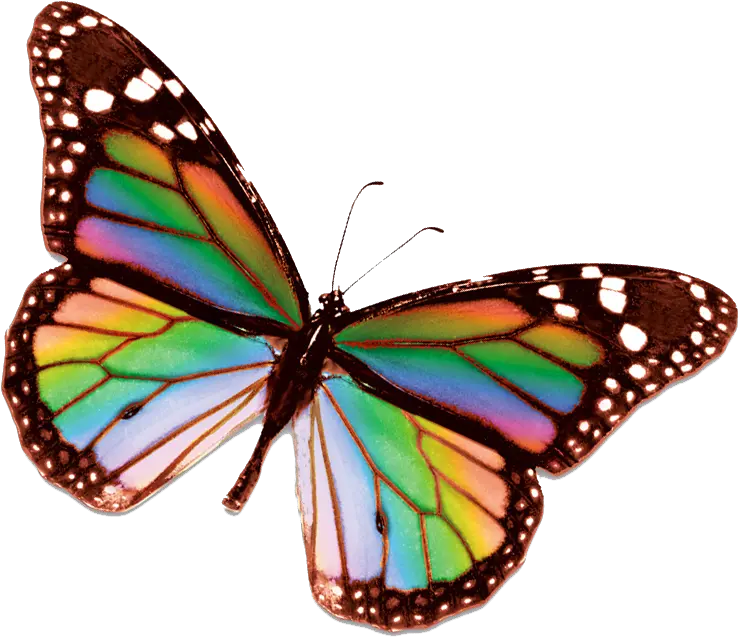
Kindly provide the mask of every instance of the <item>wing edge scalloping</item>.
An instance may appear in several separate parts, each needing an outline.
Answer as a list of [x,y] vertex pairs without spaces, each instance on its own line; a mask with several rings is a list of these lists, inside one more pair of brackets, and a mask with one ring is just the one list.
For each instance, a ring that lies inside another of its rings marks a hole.
[[[94,452],[90,448],[81,449],[65,439],[56,425],[50,421],[54,416],[39,396],[36,378],[39,367],[34,363],[32,349],[37,328],[56,324],[47,320],[67,299],[77,294],[90,295],[91,281],[100,280],[65,263],[38,276],[25,291],[14,319],[6,334],[6,357],[3,373],[3,394],[10,409],[16,428],[21,448],[45,480],[94,510],[108,512],[123,512],[137,506],[233,436],[239,433],[262,413],[258,412],[247,421],[234,424],[229,420],[222,423],[218,430],[224,431],[227,424],[228,434],[194,457],[182,457],[186,464],[175,466],[157,487],[136,490],[128,489],[134,496],[115,502],[114,498],[103,497],[102,490],[106,485],[108,473],[117,474],[100,464]],[[255,399],[266,381],[271,363],[246,366],[255,371],[262,366],[266,372],[253,386],[259,385],[249,398]],[[197,413],[180,426],[170,442],[202,420]],[[160,305],[165,304],[129,288],[134,294]],[[177,324],[183,313],[178,311],[169,317]],[[131,307],[136,304],[123,300],[122,307]],[[244,403],[238,413],[242,413],[249,406]],[[158,441],[154,441],[153,452],[158,449]],[[266,348],[274,354],[272,347],[265,343]],[[159,312],[149,309],[154,317]]]

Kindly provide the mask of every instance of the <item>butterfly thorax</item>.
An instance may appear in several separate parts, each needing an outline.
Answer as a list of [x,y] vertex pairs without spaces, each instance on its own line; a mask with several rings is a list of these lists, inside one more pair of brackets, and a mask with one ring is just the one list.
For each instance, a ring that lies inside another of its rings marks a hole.
[[301,330],[290,337],[276,364],[275,371],[271,377],[268,386],[268,405],[265,422],[279,429],[285,426],[299,409],[310,400],[317,385],[332,342],[333,326],[338,318],[348,311],[340,291],[336,291],[322,295],[319,299],[322,305],[313,315],[310,320]]
[[329,322],[339,317],[343,314],[349,311],[349,308],[345,305],[343,295],[341,291],[337,289],[331,292],[323,294],[318,298],[322,306],[313,314],[313,319],[320,318],[325,321],[328,320]]

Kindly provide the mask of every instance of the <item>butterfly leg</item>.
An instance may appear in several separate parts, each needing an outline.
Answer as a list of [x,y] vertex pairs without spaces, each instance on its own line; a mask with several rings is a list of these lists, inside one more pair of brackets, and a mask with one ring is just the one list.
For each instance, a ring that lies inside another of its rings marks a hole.
[[264,425],[256,446],[249,461],[232,488],[222,502],[224,506],[233,512],[237,513],[241,510],[253,491],[258,481],[264,459],[274,439],[282,427],[269,420]]

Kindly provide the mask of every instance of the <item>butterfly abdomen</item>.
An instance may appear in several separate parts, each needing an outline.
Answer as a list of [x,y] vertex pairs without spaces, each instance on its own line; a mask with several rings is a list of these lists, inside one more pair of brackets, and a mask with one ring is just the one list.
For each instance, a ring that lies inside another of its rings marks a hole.
[[228,508],[234,511],[240,511],[256,485],[264,458],[273,440],[298,412],[311,401],[319,381],[322,368],[332,342],[330,322],[327,316],[317,315],[302,329],[294,334],[288,341],[276,364],[274,371],[269,378],[267,386],[267,404],[262,431],[252,456],[223,503]]
[[288,341],[268,382],[268,399],[265,419],[282,428],[290,421],[298,409],[309,402],[316,385],[331,342],[330,332],[326,323],[319,320],[308,324]]

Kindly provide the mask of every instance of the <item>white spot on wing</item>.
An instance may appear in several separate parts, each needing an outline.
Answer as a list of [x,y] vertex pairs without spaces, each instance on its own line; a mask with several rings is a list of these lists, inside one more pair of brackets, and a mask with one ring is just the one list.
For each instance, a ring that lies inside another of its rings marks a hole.
[[564,318],[573,319],[577,318],[578,314],[578,310],[574,307],[569,305],[563,304],[555,304],[555,313]]
[[62,122],[66,127],[74,128],[78,126],[79,121],[77,116],[73,113],[69,112],[65,112],[62,116]]
[[159,123],[155,123],[152,128],[152,132],[159,137],[165,141],[169,141],[173,139],[175,135],[173,131],[166,126]]
[[625,307],[627,300],[626,294],[609,289],[601,289],[599,293],[599,299],[602,306],[613,313],[622,313]]
[[197,140],[197,133],[194,127],[190,121],[182,120],[176,127],[179,132],[184,136],[192,140]]
[[626,348],[632,351],[639,351],[643,349],[647,342],[647,336],[639,327],[626,323],[622,328],[619,335],[622,342]]
[[559,286],[555,284],[551,284],[540,288],[538,292],[541,295],[547,298],[554,299],[562,299],[561,291]]
[[84,100],[85,106],[87,109],[93,112],[102,112],[110,109],[114,100],[114,96],[106,91],[99,89],[91,89],[86,92]]
[[603,276],[598,266],[586,266],[582,268],[581,274],[582,278],[600,278]]
[[182,85],[175,79],[171,79],[164,82],[164,83],[167,88],[175,97],[179,97],[184,93],[184,89]]
[[647,371],[645,367],[639,364],[634,364],[629,368],[629,372],[631,376],[637,379],[642,379],[647,375]]
[[134,77],[129,82],[124,92],[126,96],[133,100],[142,102],[150,100],[156,93],[155,89],[138,77]]
[[618,292],[622,292],[625,286],[625,280],[621,278],[613,277],[604,277],[601,282],[601,287],[607,289],[612,290]]
[[152,70],[147,68],[141,74],[141,79],[145,82],[150,86],[156,91],[160,89],[162,85],[162,81],[160,77]]
[[702,287],[696,284],[692,284],[690,288],[691,293],[697,298],[702,300],[706,298],[705,291]]

